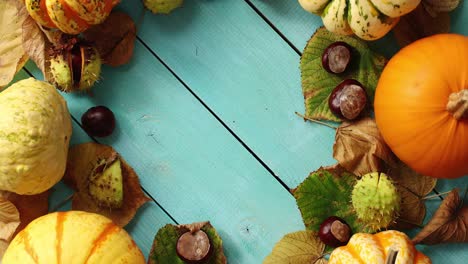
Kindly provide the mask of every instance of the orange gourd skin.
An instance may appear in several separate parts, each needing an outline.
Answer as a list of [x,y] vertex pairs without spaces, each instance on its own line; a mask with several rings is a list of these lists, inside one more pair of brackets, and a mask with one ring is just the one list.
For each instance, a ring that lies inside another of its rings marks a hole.
[[35,219],[16,235],[8,247],[2,259],[2,264],[100,264],[104,263],[121,264],[145,264],[145,259],[141,251],[126,231],[114,223],[109,219],[101,215],[80,211],[69,211],[52,213]]
[[50,28],[57,28],[63,32],[69,34],[78,34],[84,31],[91,26],[102,23],[107,17],[114,6],[118,4],[121,0],[25,0],[25,4],[30,16],[43,26]]
[[385,141],[396,155],[414,170],[424,175],[439,178],[456,178],[468,174],[468,117],[457,119],[446,109],[450,94],[457,93],[468,88],[468,37],[454,34],[439,34],[419,40],[402,49],[389,61],[380,78],[377,86],[374,104],[377,125]]
[[431,260],[426,256],[415,249],[409,238],[404,233],[394,230],[388,230],[376,234],[358,233],[353,235],[347,245],[335,249],[331,254],[328,264],[384,264],[391,249],[398,252],[395,264],[432,264]]

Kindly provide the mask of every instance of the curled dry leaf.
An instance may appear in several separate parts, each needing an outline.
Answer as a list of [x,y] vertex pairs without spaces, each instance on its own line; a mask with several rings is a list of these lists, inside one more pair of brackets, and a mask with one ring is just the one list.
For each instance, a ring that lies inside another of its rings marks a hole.
[[263,264],[287,264],[291,263],[300,264],[326,264],[327,260],[322,257],[326,246],[320,240],[317,232],[308,230],[306,231],[299,231],[285,235],[274,247],[271,254],[266,257]]
[[46,49],[48,41],[39,27],[35,20],[30,17],[28,17],[24,22],[22,26],[22,35],[23,47],[24,51],[28,54],[29,58],[35,63],[40,70],[44,73],[46,57]]
[[[140,185],[138,177],[134,171],[118,154],[112,147],[105,145],[94,143],[85,143],[70,147],[64,181],[77,191],[73,194],[72,207],[73,210],[80,210],[97,213],[105,216],[111,219],[118,225],[122,227],[128,224],[142,205],[151,200],[143,192]],[[123,192],[123,200],[120,208],[112,208],[102,205],[93,198],[90,193],[90,182],[93,171],[100,161],[109,159],[116,156],[120,161]]]
[[391,167],[396,165],[397,159],[390,149],[384,141],[380,133],[374,120],[370,118],[364,118],[356,122],[343,122],[338,128],[336,132],[335,141],[333,148],[333,157],[347,170],[359,176],[361,176],[367,173],[379,171],[385,171],[387,165]]
[[450,18],[449,13],[445,12],[439,13],[435,16],[433,16],[420,4],[414,11],[402,17],[401,18],[398,24],[394,27],[393,32],[397,41],[401,47],[403,47],[419,39],[432,35],[440,33],[444,33],[449,32],[450,28]]
[[14,204],[10,201],[0,197],[0,240],[3,240],[9,242],[13,236],[16,230],[20,223],[20,214],[18,210]]
[[23,49],[22,44],[22,25],[24,21],[28,16],[27,10],[22,2],[17,0],[2,0],[0,3],[0,21],[1,19],[0,28],[0,88],[9,84],[16,74],[25,64],[28,58]]
[[7,200],[0,196],[0,260],[5,252],[11,239],[13,238],[14,234],[20,223],[20,219],[19,212],[13,203]]
[[15,235],[26,227],[29,223],[35,219],[48,213],[49,206],[48,199],[51,191],[46,191],[40,194],[32,195],[20,195],[15,193],[7,192],[0,192],[0,200],[3,196],[3,198],[8,200],[13,203],[19,212],[20,216],[20,224],[16,230]]
[[431,219],[417,235],[412,239],[415,244],[424,244],[457,243],[468,242],[468,206],[463,204],[463,200],[459,195],[458,190],[454,188],[443,201]]
[[136,37],[136,27],[131,17],[122,12],[113,12],[103,23],[90,28],[84,32],[84,37],[86,40],[95,44],[102,58],[104,63],[113,66],[118,66],[129,62],[133,54],[134,45]]
[[395,166],[389,169],[388,174],[395,181],[401,200],[400,211],[396,222],[393,228],[400,229],[408,229],[420,226],[423,222],[426,212],[426,207],[423,198],[434,189],[437,182],[435,178],[424,176],[416,172],[400,161]]

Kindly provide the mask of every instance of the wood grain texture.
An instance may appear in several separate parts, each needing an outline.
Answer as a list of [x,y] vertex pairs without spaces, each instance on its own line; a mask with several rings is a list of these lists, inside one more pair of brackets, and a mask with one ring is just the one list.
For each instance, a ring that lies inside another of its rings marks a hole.
[[[328,154],[326,146],[310,144],[311,148],[318,146],[310,152],[300,150],[288,151],[290,146],[283,146],[284,136],[277,131],[283,129],[294,135],[297,128],[284,121],[280,112],[289,106],[300,105],[299,99],[287,101],[288,97],[278,93],[281,88],[288,87],[282,81],[291,80],[288,84],[299,82],[293,78],[300,75],[291,68],[283,69],[272,54],[287,64],[291,63],[294,51],[291,47],[288,54],[285,41],[281,46],[270,34],[271,30],[266,29],[254,18],[250,19],[249,12],[238,3],[216,3],[200,1],[186,4],[185,8],[168,17],[145,17],[139,35],[226,123],[277,175],[289,185],[294,185],[301,176],[291,175],[295,168],[295,162],[304,168],[313,168],[304,166],[307,162],[297,158],[298,153],[303,156],[316,156],[318,163],[323,163]],[[258,9],[300,51],[319,23],[315,17],[302,11],[298,5],[283,1],[258,1],[252,1],[257,4]],[[396,43],[391,35],[371,44],[376,50],[388,56],[394,54],[397,49]],[[458,263],[464,256],[461,252],[462,245],[450,245],[449,250],[453,263]],[[463,23],[459,23],[461,10],[454,14],[454,29],[461,33],[466,29],[460,28]],[[264,122],[266,114],[262,113],[262,106],[269,107],[270,112],[275,118],[273,123]],[[279,165],[274,162],[280,160],[283,153],[288,153],[289,161]],[[433,252],[426,249],[436,259],[442,260],[439,254],[447,252],[443,250]],[[268,92],[260,93],[253,87],[269,87]],[[256,75],[264,84],[259,85],[251,75]],[[224,64],[224,58],[228,61],[235,61],[234,66]],[[276,69],[272,69],[265,65],[266,60],[274,65]],[[434,211],[437,204],[428,204],[430,212]],[[235,102],[243,101],[243,109],[237,107]],[[276,82],[268,82],[267,71],[271,78],[275,78]],[[239,101],[230,102],[231,98],[239,98]],[[282,145],[272,147],[272,142]],[[229,52],[235,53],[235,57],[230,57]],[[308,16],[302,15],[296,16],[300,11]],[[281,69],[285,74],[278,73],[277,69]],[[256,65],[247,70],[247,65]],[[303,137],[298,136],[297,143]],[[309,142],[301,141],[305,146]],[[320,133],[333,133],[320,131]],[[305,25],[310,22],[310,27]]]
[[[223,239],[228,257],[230,263],[259,263],[269,253],[275,242],[286,233],[304,228],[293,198],[249,152],[200,104],[197,99],[170,74],[141,44],[137,43],[131,64],[116,68],[104,67],[102,81],[93,88],[93,96],[70,94],[65,94],[71,114],[79,118],[89,107],[102,104],[113,110],[117,120],[117,128],[113,135],[99,141],[113,146],[133,167],[139,176],[142,185],[180,224],[208,220],[216,227]],[[29,63],[28,67],[35,75],[40,76],[38,70]],[[141,219],[144,225],[151,223],[151,219]],[[135,237],[139,243],[141,238]]]
[[[156,16],[146,12],[138,32],[141,39],[177,73],[180,77],[224,122],[275,174],[291,188],[295,187],[312,171],[323,165],[330,165],[336,162],[332,159],[332,146],[335,134],[330,128],[304,122],[294,114],[295,111],[304,112],[304,106],[300,83],[299,56],[244,1],[185,1],[184,7],[167,16]],[[137,3],[122,2],[122,7],[136,17],[141,13]]]
[[[272,0],[268,1],[260,0],[250,0],[259,11],[285,36],[292,42],[297,49],[302,50],[310,36],[314,32],[314,28],[322,25],[321,21],[319,17],[308,13],[301,8],[297,1],[290,1]],[[464,263],[468,257],[468,253],[466,250],[466,245],[460,244],[450,244],[452,245],[417,246],[419,250],[431,257],[434,263]],[[451,23],[452,31],[459,34],[468,35],[468,15],[468,3],[462,0],[462,4],[451,14]],[[373,49],[389,57],[398,50],[396,42],[391,33],[381,40],[371,43]],[[468,176],[454,180],[440,180],[435,188],[441,192],[448,191],[455,187],[466,188],[468,185]],[[440,199],[431,199],[426,202],[427,212],[425,223],[430,219],[440,203]],[[414,237],[418,230],[407,232]]]
[[[128,231],[142,251],[146,258],[148,257],[153,239],[159,228],[168,223],[175,224],[165,212],[157,205],[153,202],[148,202],[138,212],[134,219],[125,229]],[[74,192],[62,182],[60,182],[53,187],[49,200],[49,211],[66,211],[71,210],[71,201],[66,199]],[[71,144],[78,144],[93,141],[74,120],[72,123],[73,129],[71,141]],[[12,83],[31,77],[22,69],[15,77]],[[29,62],[28,67],[36,70],[33,65]]]

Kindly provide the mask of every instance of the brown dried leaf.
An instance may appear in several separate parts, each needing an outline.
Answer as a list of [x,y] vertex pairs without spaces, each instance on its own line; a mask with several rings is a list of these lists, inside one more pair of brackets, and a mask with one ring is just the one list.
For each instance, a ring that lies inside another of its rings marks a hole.
[[421,4],[415,10],[401,18],[398,24],[394,27],[393,32],[400,46],[403,47],[419,39],[432,35],[440,33],[444,33],[449,32],[450,28],[450,18],[449,13],[445,12],[439,13],[438,12],[434,18]]
[[392,229],[404,230],[405,229],[410,229],[421,226],[425,217],[426,213],[426,207],[424,201],[418,196],[404,188],[398,188],[398,191],[401,198],[400,210],[397,218],[396,223],[391,226]]
[[15,232],[20,224],[20,214],[14,204],[1,195],[4,193],[0,191],[0,263],[3,256],[11,240],[14,236]]
[[19,212],[21,222],[19,226],[16,230],[15,235],[27,226],[33,220],[48,213],[49,206],[48,199],[51,191],[46,191],[40,194],[32,195],[19,195],[15,193],[4,192],[0,195],[7,199],[15,205]]
[[3,241],[5,240],[0,240],[0,262],[9,245],[9,242]]
[[367,173],[385,170],[387,164],[393,166],[398,162],[396,158],[384,141],[380,133],[374,120],[370,118],[364,118],[355,122],[343,122],[338,128],[336,132],[335,141],[333,148],[333,157],[348,171],[356,175],[361,176]]
[[38,68],[44,73],[46,57],[46,47],[48,46],[48,42],[44,34],[39,27],[35,20],[30,17],[28,17],[24,22],[22,26],[22,30],[23,30],[22,34],[23,48],[29,56],[32,61],[34,61]]
[[391,177],[399,186],[403,187],[409,191],[420,197],[424,197],[432,191],[437,183],[437,179],[419,174],[413,170],[404,163],[398,160],[397,166],[391,167],[388,172]]
[[22,25],[24,21],[28,16],[27,11],[23,3],[17,0],[2,0],[0,3],[0,88],[9,84],[19,70],[23,67],[27,60],[27,56],[24,51],[22,45]]
[[113,12],[103,23],[90,28],[84,32],[84,37],[86,40],[95,44],[102,58],[104,63],[113,66],[118,66],[129,62],[133,54],[134,45],[136,37],[136,27],[131,17],[122,12]]
[[389,169],[388,174],[395,181],[402,201],[399,214],[396,223],[393,227],[397,229],[408,229],[420,226],[423,222],[426,212],[426,207],[423,198],[434,189],[437,182],[435,178],[424,176],[416,172],[400,161],[395,166]]
[[443,243],[457,243],[468,242],[468,206],[463,206],[463,201],[460,197],[457,189],[453,189],[442,202],[440,206],[435,213],[432,218],[420,232],[412,239],[414,244],[430,244],[428,245]]
[[67,164],[67,169],[64,178],[65,182],[75,189],[76,191],[73,197],[72,206],[72,210],[80,210],[97,213],[105,216],[111,219],[118,225],[122,227],[129,223],[133,218],[137,211],[142,205],[151,200],[143,192],[140,186],[138,177],[132,168],[119,156],[122,166],[123,188],[123,204],[121,208],[117,209],[112,209],[100,207],[92,198],[88,193],[87,186],[88,179],[94,167],[100,159],[106,159],[113,155],[118,155],[112,147],[105,145],[94,143],[85,143],[74,146],[70,148]]
[[10,241],[12,237],[20,223],[20,214],[18,210],[12,202],[4,198],[0,198],[0,240],[8,242]]

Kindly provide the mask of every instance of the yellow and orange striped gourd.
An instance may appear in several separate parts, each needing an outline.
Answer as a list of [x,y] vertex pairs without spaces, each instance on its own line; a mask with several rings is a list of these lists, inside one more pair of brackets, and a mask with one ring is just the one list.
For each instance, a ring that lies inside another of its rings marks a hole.
[[346,246],[339,247],[334,250],[331,255],[328,264],[365,264],[369,263],[376,264],[385,264],[390,251],[398,251],[398,252],[395,264],[432,264],[431,260],[426,256],[420,252],[416,250],[409,238],[404,233],[394,230],[388,230],[376,234],[358,233],[353,235]]
[[38,218],[32,222],[14,238],[7,249],[3,258],[3,264],[86,264],[101,264],[105,263],[120,264],[128,263],[135,264],[144,264],[145,260],[141,251],[126,231],[116,225],[109,219],[103,216],[97,214],[79,211],[71,211],[52,213]]
[[102,23],[107,17],[114,6],[118,4],[121,0],[25,0],[25,4],[30,16],[43,26],[50,28],[57,28],[63,32],[70,34],[78,34],[84,31],[91,26]]

